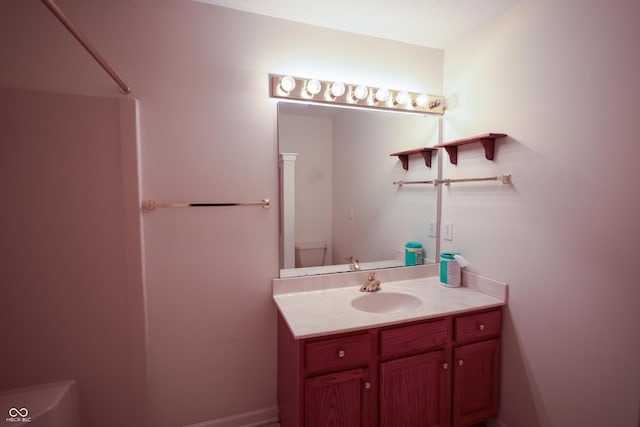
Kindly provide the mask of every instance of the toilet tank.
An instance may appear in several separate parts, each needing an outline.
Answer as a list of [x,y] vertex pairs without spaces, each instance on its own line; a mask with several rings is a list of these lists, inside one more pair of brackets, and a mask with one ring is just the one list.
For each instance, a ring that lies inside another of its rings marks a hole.
[[324,261],[326,252],[326,242],[300,242],[295,244],[295,268],[320,266],[324,265]]

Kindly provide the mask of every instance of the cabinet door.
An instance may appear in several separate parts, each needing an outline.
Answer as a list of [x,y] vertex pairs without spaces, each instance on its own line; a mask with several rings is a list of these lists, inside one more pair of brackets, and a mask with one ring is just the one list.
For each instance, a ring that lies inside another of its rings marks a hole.
[[367,426],[370,418],[367,413],[369,406],[367,402],[371,401],[372,387],[367,379],[368,369],[356,369],[305,379],[305,427],[348,427]]
[[453,414],[453,425],[457,427],[470,426],[481,421],[485,421],[498,415],[499,392],[499,339],[494,339],[462,346],[454,349]]
[[450,379],[450,369],[446,360],[446,354],[443,350],[384,362],[380,366],[380,426],[405,427],[436,427],[449,425]]

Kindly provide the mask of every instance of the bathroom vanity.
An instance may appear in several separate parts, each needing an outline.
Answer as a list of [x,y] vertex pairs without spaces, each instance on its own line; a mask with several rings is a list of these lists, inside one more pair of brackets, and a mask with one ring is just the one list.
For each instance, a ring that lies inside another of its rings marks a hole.
[[[342,286],[331,288],[317,279],[290,282],[274,280],[274,298],[278,306],[278,399],[281,426],[470,426],[497,416],[499,397],[499,353],[502,307],[506,302],[506,285],[466,273],[462,280],[473,287],[446,288],[438,284],[438,279],[432,276],[387,282],[383,277],[382,291],[363,296],[355,286],[347,286],[349,279],[341,277]],[[363,298],[371,298],[369,304],[361,304]],[[359,277],[355,272],[352,281]]]

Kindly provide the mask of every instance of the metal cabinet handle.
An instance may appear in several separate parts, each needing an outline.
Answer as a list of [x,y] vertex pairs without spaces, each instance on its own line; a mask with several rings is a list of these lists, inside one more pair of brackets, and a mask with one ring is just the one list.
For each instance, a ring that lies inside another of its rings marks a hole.
[[463,360],[459,359],[457,363],[458,363],[458,366],[463,366]]
[[364,384],[365,389],[370,389],[371,387],[371,383],[369,381],[365,381]]
[[340,358],[344,358],[346,354],[347,353],[343,350],[338,350],[337,356]]
[[443,363],[442,367],[443,367],[444,370],[447,370],[448,368],[448,363]]
[[484,324],[480,324],[478,327],[478,328],[480,331],[484,331],[485,330],[485,326]]

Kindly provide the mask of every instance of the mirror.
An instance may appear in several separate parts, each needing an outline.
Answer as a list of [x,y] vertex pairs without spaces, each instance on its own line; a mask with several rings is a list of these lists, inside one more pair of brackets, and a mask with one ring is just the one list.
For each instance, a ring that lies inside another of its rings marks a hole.
[[350,271],[349,256],[357,259],[361,270],[405,266],[405,242],[416,241],[423,245],[426,263],[437,260],[437,240],[429,236],[430,224],[438,221],[438,187],[428,184],[396,186],[393,181],[428,180],[438,178],[438,153],[433,151],[432,167],[428,168],[420,154],[409,156],[408,170],[404,169],[400,160],[391,153],[423,147],[431,147],[438,143],[441,121],[439,116],[280,102],[278,106],[278,135],[280,158],[281,222],[281,277],[288,277]]

